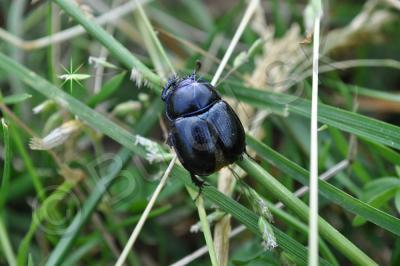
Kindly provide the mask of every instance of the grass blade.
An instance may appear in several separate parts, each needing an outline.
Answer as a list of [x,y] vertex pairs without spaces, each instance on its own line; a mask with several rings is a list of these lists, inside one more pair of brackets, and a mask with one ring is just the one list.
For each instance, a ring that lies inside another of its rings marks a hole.
[[123,72],[117,75],[116,75],[106,82],[103,86],[99,93],[98,93],[94,95],[88,100],[87,104],[88,106],[93,108],[94,107],[98,104],[110,97],[114,92],[118,90],[118,89],[122,83],[126,75],[126,72]]
[[[400,127],[381,121],[348,111],[338,108],[323,104],[318,104],[319,111],[318,120],[320,122],[374,142],[380,143],[400,150]],[[310,101],[301,98],[286,94],[269,92],[245,87],[240,83],[226,82],[226,85],[221,88],[221,92],[226,96],[239,98],[243,101],[257,107],[275,110],[287,109],[290,113],[294,113],[309,118],[310,116]]]
[[[306,221],[308,220],[309,209],[306,204],[292,194],[286,187],[281,184],[260,166],[253,162],[247,156],[243,160],[238,162],[239,166],[266,188],[276,197],[282,201],[286,206],[297,214],[301,218]],[[355,264],[360,265],[378,265],[369,257],[322,218],[318,218],[318,225],[320,230],[320,234],[350,260]]]
[[[10,179],[11,163],[11,151],[10,142],[9,129],[7,123],[3,117],[1,120],[3,132],[4,150],[4,160],[3,173],[1,181],[0,194],[0,243],[8,263],[12,266],[16,265],[16,260],[5,225],[3,221],[4,209],[6,202]],[[1,100],[1,94],[0,97]]]
[[58,265],[62,262],[66,255],[68,251],[77,237],[79,232],[83,226],[90,217],[99,202],[104,194],[110,186],[115,178],[122,168],[123,164],[128,160],[130,153],[128,150],[123,149],[122,151],[118,153],[115,157],[119,159],[113,161],[108,170],[108,174],[104,176],[99,179],[90,195],[85,202],[80,210],[66,230],[66,234],[63,235],[61,239],[53,250],[48,259],[45,265]]
[[174,156],[160,181],[156,189],[153,193],[143,213],[142,214],[140,219],[134,229],[130,237],[121,254],[116,263],[116,266],[121,266],[123,265],[139,234],[143,227],[146,220],[158,197],[168,178],[174,164],[178,156]]
[[319,232],[318,223],[318,179],[319,181],[318,172],[318,100],[318,90],[319,84],[318,75],[320,35],[320,22],[322,15],[322,5],[321,1],[315,0],[311,0],[308,7],[312,9],[314,14],[313,15],[314,24],[313,33],[313,48],[312,71],[312,88],[311,111],[310,158],[310,182],[309,186],[310,190],[309,208],[310,206],[309,215],[309,236],[308,240],[309,252],[309,260],[308,265],[313,266],[318,266],[318,230]]
[[32,97],[32,95],[25,93],[18,93],[20,94],[16,94],[4,97],[2,100],[3,103],[7,105],[16,104],[16,103],[20,103]]
[[2,214],[4,207],[6,203],[8,190],[9,190],[10,179],[11,165],[11,155],[10,138],[8,124],[7,124],[5,119],[3,118],[2,117],[1,122],[3,131],[4,151],[4,159],[3,174],[1,179],[0,194],[0,215]]
[[15,255],[12,249],[12,248],[8,235],[7,231],[3,222],[3,220],[1,216],[0,218],[0,243],[8,263],[10,266],[14,266],[17,265]]
[[[325,181],[319,179],[319,191],[323,197],[337,204],[350,212],[361,216],[373,223],[399,236],[400,236],[400,219],[399,219],[373,207],[351,196]],[[252,136],[247,136],[246,140],[249,146],[256,151],[259,156],[276,166],[282,171],[304,185],[308,185],[308,178],[309,174],[308,171],[286,158],[272,149],[256,140]]]
[[139,60],[128,50],[117,41],[116,41],[114,37],[109,34],[102,28],[84,15],[80,8],[76,5],[74,1],[64,0],[54,0],[54,2],[60,6],[64,11],[72,17],[80,24],[86,29],[86,31],[96,37],[96,39],[106,47],[110,53],[112,55],[116,58],[129,70],[135,68],[141,72],[146,79],[158,88],[161,83],[161,79]]

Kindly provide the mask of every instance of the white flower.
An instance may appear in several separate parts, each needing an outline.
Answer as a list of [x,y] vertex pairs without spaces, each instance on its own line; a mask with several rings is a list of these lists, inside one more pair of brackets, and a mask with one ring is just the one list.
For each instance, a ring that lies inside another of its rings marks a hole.
[[160,162],[165,160],[165,155],[167,155],[161,151],[156,143],[146,138],[140,136],[136,136],[135,143],[135,145],[140,145],[147,151],[146,158],[150,163],[156,162]]
[[130,78],[131,80],[136,82],[137,87],[147,86],[148,85],[148,81],[144,79],[142,74],[138,69],[134,68],[132,68]]
[[29,145],[31,149],[36,150],[48,150],[53,148],[62,144],[75,132],[80,128],[81,124],[82,123],[76,120],[71,120],[58,127],[51,131],[48,135],[41,139],[42,138],[33,137]]
[[265,250],[271,250],[277,247],[278,245],[272,228],[270,224],[262,217],[260,217],[258,223],[259,229],[262,235],[262,239],[263,239],[262,243],[261,243]]

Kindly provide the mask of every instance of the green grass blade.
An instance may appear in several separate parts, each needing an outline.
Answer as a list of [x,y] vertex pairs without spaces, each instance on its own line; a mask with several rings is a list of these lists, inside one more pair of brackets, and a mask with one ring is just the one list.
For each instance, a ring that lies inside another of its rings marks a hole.
[[96,105],[109,98],[112,94],[118,90],[124,79],[126,75],[126,72],[123,72],[117,75],[116,75],[106,82],[101,89],[100,92],[95,95],[94,95],[88,100],[87,105],[92,108],[96,106]]
[[8,264],[13,266],[16,265],[16,260],[15,255],[12,248],[6,227],[3,221],[4,209],[6,202],[10,179],[11,163],[11,151],[10,142],[9,129],[7,123],[3,117],[1,120],[3,132],[4,150],[4,158],[3,173],[1,181],[0,194],[0,244],[7,260]]
[[[322,196],[331,201],[337,204],[350,212],[361,216],[373,223],[399,236],[400,236],[400,219],[397,218],[379,210],[362,201],[351,196],[325,181],[321,180],[319,182],[319,190]],[[304,185],[308,185],[308,171],[296,164],[292,162],[283,156],[267,146],[261,143],[252,137],[247,136],[247,144],[258,153],[257,154],[277,167],[282,171]]]
[[[278,208],[273,204],[269,202],[266,201],[267,204],[269,209],[274,216],[274,219],[278,219],[283,220],[286,224],[291,226],[299,231],[304,233],[307,237],[309,231],[307,225],[302,222],[287,212],[283,210]],[[321,253],[328,261],[334,265],[339,265],[335,257],[330,250],[328,246],[323,239],[319,238],[319,246]]]
[[[400,179],[396,177],[385,177],[379,178],[374,180],[370,182],[364,187],[363,192],[361,196],[361,199],[366,202],[370,205],[377,208],[381,207],[385,204],[390,200],[394,198],[396,192],[400,190]],[[362,216],[356,216],[353,221],[353,225],[359,226],[365,223],[366,221]]]
[[91,239],[84,244],[82,245],[78,248],[69,256],[65,259],[61,265],[64,266],[71,266],[78,265],[82,258],[93,249],[94,249],[99,246],[100,242],[101,242],[102,238],[98,237],[98,238]]
[[80,231],[83,226],[88,220],[95,209],[95,208],[104,194],[110,186],[115,178],[122,168],[123,164],[130,158],[130,152],[124,148],[123,150],[115,156],[120,159],[113,162],[109,167],[108,174],[104,176],[99,179],[90,195],[85,202],[80,210],[66,230],[66,234],[63,235],[61,239],[53,250],[45,265],[58,265],[61,263],[72,246],[73,243],[78,236]]
[[4,253],[8,263],[10,266],[14,266],[18,264],[16,264],[16,259],[13,251],[12,248],[5,225],[4,225],[2,217],[0,217],[0,245]]
[[[328,125],[350,133],[374,142],[380,143],[400,150],[400,127],[358,114],[324,104],[319,104],[318,111],[319,109],[318,121]],[[264,91],[243,87],[242,84],[229,82],[228,85],[221,88],[221,92],[227,96],[236,97],[247,103],[257,107],[271,109],[279,109],[286,108],[291,113],[295,113],[305,117],[310,117],[310,101],[290,95]]]
[[25,93],[17,93],[19,94],[15,94],[7,96],[2,99],[2,102],[7,105],[15,104],[20,103],[32,97],[32,95]]
[[383,91],[375,90],[363,87],[347,84],[342,82],[329,79],[324,79],[324,83],[333,88],[338,89],[338,87],[342,87],[345,88],[351,92],[360,95],[378,99],[394,102],[400,103],[400,96],[399,94],[391,93]]
[[[280,183],[260,166],[247,157],[236,163],[258,182],[264,186],[268,190],[277,198],[283,202],[288,208],[294,212],[305,221],[308,221],[309,209],[306,204],[296,197],[284,186]],[[378,265],[356,246],[346,238],[338,231],[322,218],[318,218],[318,223],[320,235],[324,237],[326,241],[330,242],[333,246],[343,254],[351,261],[355,264],[360,265]]]
[[0,195],[0,215],[2,214],[7,198],[7,196],[9,188],[10,181],[11,163],[11,155],[10,138],[8,124],[7,124],[5,119],[3,117],[1,120],[3,132],[4,150],[4,161],[3,172],[1,180]]
[[40,200],[41,201],[43,201],[46,197],[44,188],[41,180],[39,174],[38,174],[31,157],[27,150],[26,149],[23,142],[19,131],[14,127],[15,128],[11,128],[11,135],[16,147],[16,149],[22,158],[24,162],[26,169],[29,174],[29,176],[32,180],[33,185],[35,189]]
[[212,15],[211,17],[210,13],[205,5],[205,2],[197,0],[191,1],[187,1],[184,0],[180,1],[182,5],[185,5],[191,15],[191,16],[205,31],[210,32],[214,29],[213,20]]

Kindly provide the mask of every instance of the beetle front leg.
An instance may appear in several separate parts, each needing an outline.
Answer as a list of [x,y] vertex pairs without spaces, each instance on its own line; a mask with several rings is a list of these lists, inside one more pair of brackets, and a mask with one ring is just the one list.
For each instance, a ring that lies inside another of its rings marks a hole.
[[195,186],[199,188],[198,194],[197,195],[195,199],[193,200],[196,201],[198,199],[202,192],[202,190],[205,184],[205,181],[197,177],[195,174],[191,173],[190,173],[192,181],[195,185]]

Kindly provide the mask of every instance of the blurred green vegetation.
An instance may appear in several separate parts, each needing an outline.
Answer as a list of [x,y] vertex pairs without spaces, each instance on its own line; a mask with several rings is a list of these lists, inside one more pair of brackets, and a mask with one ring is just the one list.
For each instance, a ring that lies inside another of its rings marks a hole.
[[[171,75],[166,63],[149,44],[149,38],[138,25],[138,14],[132,11],[101,26],[118,41],[100,39],[104,35],[91,32],[73,36],[66,30],[78,24],[58,1],[3,0],[0,4],[0,107],[4,123],[0,133],[0,264],[45,264],[49,259],[65,265],[109,265],[115,263],[166,167],[170,157],[165,141],[164,103],[158,98],[163,81]],[[321,174],[336,167],[342,160],[348,163],[320,184],[320,216],[379,265],[400,265],[399,215],[400,211],[400,94],[400,32],[399,7],[388,1],[372,1],[325,1],[321,30],[321,54],[320,95],[319,170]],[[307,184],[309,163],[309,115],[311,52],[303,14],[307,1],[263,1],[241,38],[217,88],[230,100],[248,130],[248,150],[262,168],[261,172],[272,176],[292,192]],[[222,58],[246,8],[246,1],[145,1],[144,8],[167,55],[179,75],[191,73],[197,59],[203,62],[202,76],[210,81]],[[256,214],[237,183],[231,200],[216,191],[218,177],[217,173],[206,179],[211,185],[203,191],[208,214],[220,209],[233,215],[232,228],[243,225],[249,228],[230,240],[229,265],[278,265],[305,264],[308,224],[297,209],[290,207],[273,211],[279,247],[269,252],[263,249]],[[202,233],[191,233],[190,227],[198,221],[196,207],[184,188],[191,181],[183,168],[176,166],[128,258],[129,265],[170,265],[205,245]],[[350,265],[350,258],[340,249],[345,243],[321,235],[320,254],[326,264]],[[271,204],[292,196],[277,194],[252,172],[251,165],[246,161],[238,164],[245,169],[242,179]],[[87,22],[131,1],[121,0],[77,1]],[[263,46],[237,68],[235,63],[259,38]],[[190,265],[210,265],[207,254],[190,263]],[[140,142],[140,137],[154,141],[147,145]],[[79,75],[66,76],[70,67]],[[301,200],[308,205],[307,193]],[[117,43],[128,49],[122,52]]]

